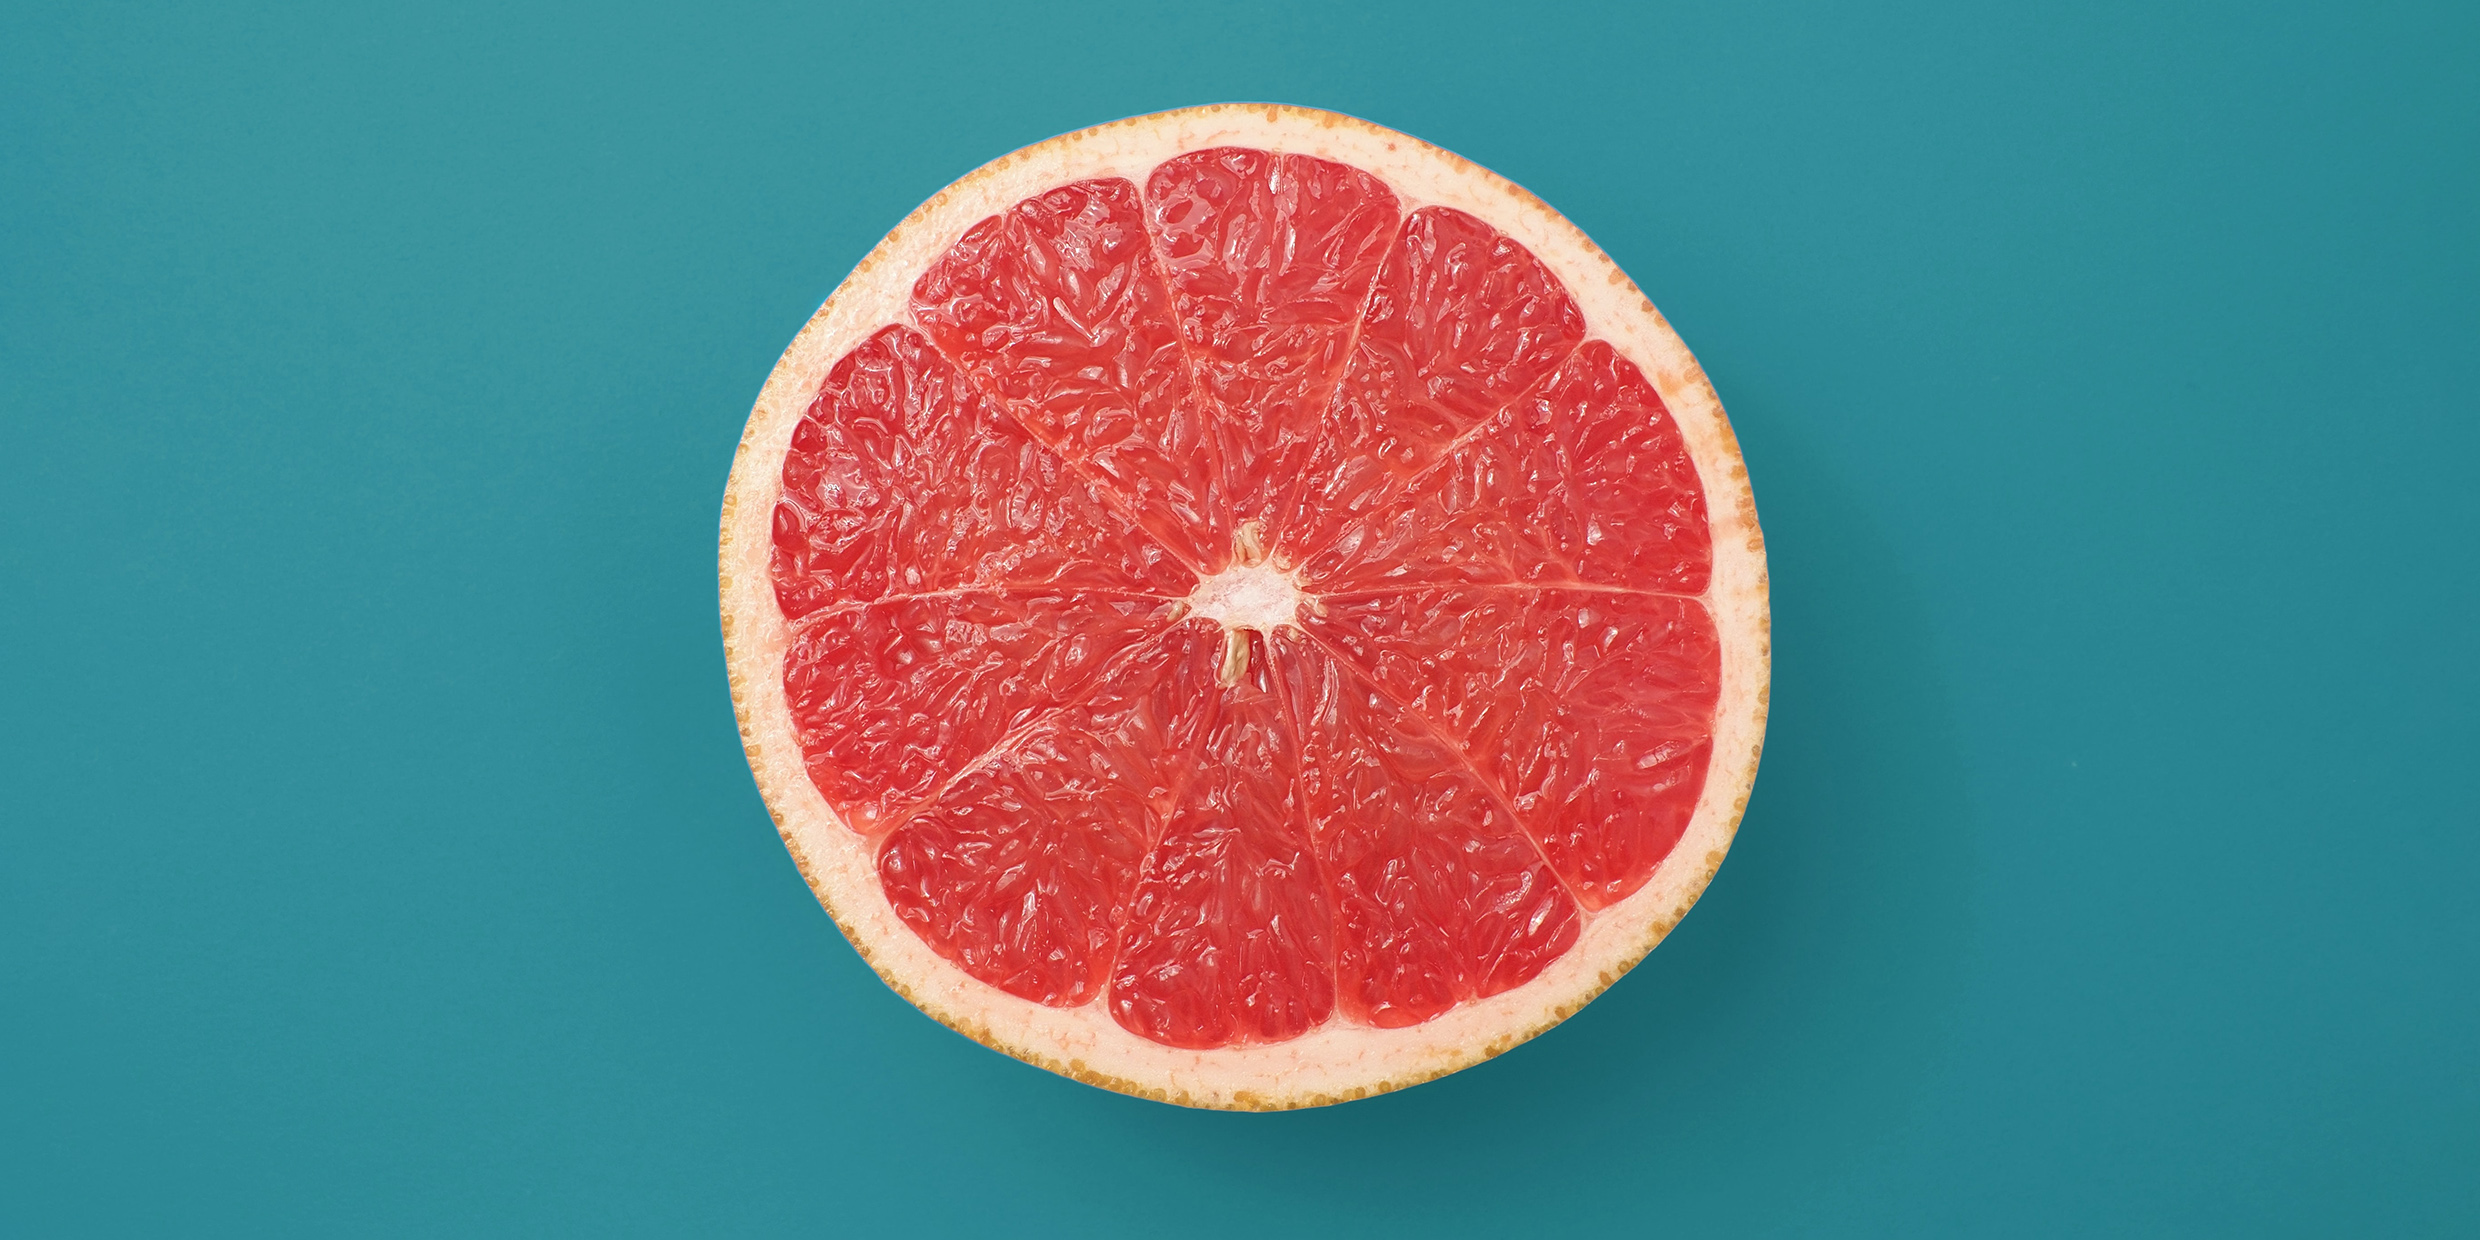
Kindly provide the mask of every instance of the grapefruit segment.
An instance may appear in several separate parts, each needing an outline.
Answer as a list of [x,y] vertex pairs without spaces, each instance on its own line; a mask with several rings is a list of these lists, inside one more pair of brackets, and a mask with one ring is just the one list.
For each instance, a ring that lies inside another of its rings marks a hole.
[[1092,694],[1055,712],[984,766],[965,775],[889,835],[877,854],[877,869],[889,901],[907,925],[972,976],[1019,997],[1050,1005],[1075,1006],[1095,999],[1108,981],[1120,928],[1141,862],[1162,833],[1163,820],[1182,791],[1213,699],[1210,669],[1193,650],[1197,635],[1185,627],[1118,661],[1097,679]]
[[1684,832],[1705,780],[1719,684],[1717,632],[1707,611],[1693,599],[1601,589],[1479,585],[1325,599],[1325,615],[1303,617],[1303,627],[1393,700],[1437,729],[1502,793],[1558,873],[1588,908],[1604,908],[1640,888]]
[[1302,567],[1318,590],[1333,592],[1456,583],[1589,583],[1692,595],[1702,593],[1710,575],[1711,543],[1701,484],[1680,432],[1649,381],[1605,342],[1596,339],[1575,350],[1550,380],[1480,426]]
[[771,573],[782,614],[796,620],[828,604],[969,586],[1044,586],[1099,591],[1181,593],[1187,573],[1160,545],[1104,506],[1064,462],[967,386],[955,368],[916,331],[891,325],[869,337],[833,367],[792,437],[773,520]]
[[1301,793],[1335,905],[1338,995],[1346,1016],[1377,1027],[1401,1027],[1429,1020],[1456,1005],[1528,982],[1574,943],[1582,924],[1577,907],[1495,794],[1466,760],[1430,728],[1309,642],[1280,638],[1302,736]]
[[795,634],[785,658],[781,681],[808,772],[822,794],[856,829],[873,834],[1021,729],[1073,698],[1119,654],[1159,633],[1166,604],[1162,600],[1081,593],[967,590],[952,593],[899,596],[818,612]]
[[1572,524],[1543,523],[1566,534],[1562,557],[1578,581],[1685,595],[1703,595],[1711,582],[1712,536],[1703,487],[1679,426],[1640,369],[1605,341],[1593,340],[1576,350],[1545,390],[1521,407],[1533,432],[1549,434],[1559,446],[1558,487],[1578,514]]
[[[1300,1036],[1327,1020],[1334,1006],[1331,911],[1297,790],[1298,746],[1266,649],[1253,650],[1238,684],[1199,696],[1210,712],[1201,745],[1161,838],[1148,858],[1129,913],[1107,1002],[1111,1016],[1129,1031],[1170,1046],[1193,1049],[1279,1042]],[[1223,663],[1218,640],[1189,642],[1179,654],[1197,670]],[[1264,636],[1251,633],[1237,637],[1260,645]],[[1206,627],[1196,623],[1185,632],[1203,636]]]
[[939,348],[1044,442],[1099,478],[1140,525],[1194,567],[1206,567],[1220,549],[1215,532],[1224,525],[1209,486],[1211,444],[1134,184],[1120,178],[1104,178],[1063,185],[1022,201],[970,229],[920,277],[913,289],[912,314]]
[[1464,211],[1426,206],[1407,215],[1371,292],[1348,366],[1323,421],[1320,436],[1280,545],[1296,559],[1356,532],[1370,511],[1395,495],[1404,481],[1451,449],[1455,442],[1547,377],[1586,336],[1582,313],[1556,276],[1522,245]]
[[1225,146],[1164,160],[1146,182],[1146,207],[1163,259],[1181,334],[1209,400],[1221,473],[1216,482],[1235,522],[1272,518],[1277,497],[1297,476],[1350,350],[1371,287],[1400,221],[1396,195],[1377,177],[1334,161]]

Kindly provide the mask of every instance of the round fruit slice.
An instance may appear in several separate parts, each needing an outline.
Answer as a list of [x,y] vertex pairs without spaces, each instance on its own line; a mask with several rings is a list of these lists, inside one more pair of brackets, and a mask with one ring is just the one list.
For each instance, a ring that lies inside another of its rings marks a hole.
[[1503,1051],[1575,1012],[1651,949],[1703,891],[1727,849],[1755,777],[1768,687],[1766,576],[1753,498],[1726,418],[1694,359],[1618,268],[1550,208],[1496,175],[1411,138],[1345,116],[1283,107],[1221,105],[1137,118],[1054,139],[996,161],[943,190],[887,236],[802,330],[768,380],[742,439],[722,511],[721,598],[732,693],[751,767],[793,857],[831,915],[888,984],[940,1021],[992,1047],[1091,1084],[1188,1105],[1261,1109],[1333,1103],[1428,1080]]

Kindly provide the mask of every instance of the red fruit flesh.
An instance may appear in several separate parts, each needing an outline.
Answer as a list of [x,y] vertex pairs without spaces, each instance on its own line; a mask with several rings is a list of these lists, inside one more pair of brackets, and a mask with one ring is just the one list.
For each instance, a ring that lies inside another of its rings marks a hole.
[[1146,198],[1183,341],[1209,405],[1216,446],[1217,489],[1228,501],[1230,520],[1273,519],[1277,501],[1301,470],[1362,322],[1369,293],[1400,221],[1396,197],[1381,180],[1330,160],[1223,147],[1180,156],[1162,163],[1148,179]]
[[1277,639],[1286,649],[1293,703],[1305,737],[1300,787],[1336,907],[1338,988],[1347,1015],[1384,1028],[1419,1023],[1471,998],[1488,996],[1530,979],[1574,942],[1581,924],[1577,909],[1502,801],[1452,743],[1311,642]]
[[1204,737],[1165,829],[1144,866],[1126,924],[1108,1001],[1110,1013],[1123,1027],[1159,1042],[1190,1048],[1284,1041],[1325,1022],[1334,1004],[1330,902],[1313,848],[1297,779],[1301,739],[1288,718],[1273,661],[1263,657],[1264,638],[1250,635],[1260,654],[1239,684],[1201,698]]
[[[1526,249],[1469,215],[1436,207],[1401,213],[1395,193],[1368,172],[1302,156],[1221,147],[1165,161],[1145,181],[1082,181],[1039,194],[971,228],[915,284],[911,320],[876,332],[834,366],[792,440],[774,525],[775,595],[794,632],[783,681],[812,782],[850,826],[874,839],[882,889],[904,924],[971,976],[1038,1004],[1101,1004],[1120,1025],[1155,1042],[1196,1049],[1285,1041],[1334,1020],[1399,1028],[1528,982],[1572,947],[1592,916],[1642,887],[1685,830],[1705,781],[1720,683],[1719,639],[1702,600],[1713,562],[1703,491],[1678,429],[1637,367],[1596,339],[1559,280]],[[1297,612],[1228,631],[1186,605],[1205,577],[1270,569],[1299,594]]]

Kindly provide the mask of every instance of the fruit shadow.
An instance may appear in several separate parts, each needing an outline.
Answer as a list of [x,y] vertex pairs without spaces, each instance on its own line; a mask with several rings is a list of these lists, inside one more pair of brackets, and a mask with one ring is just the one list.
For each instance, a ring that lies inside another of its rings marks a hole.
[[1895,546],[1853,487],[1794,445],[1750,445],[1769,546],[1775,641],[1771,720],[1760,775],[1735,846],[1706,896],[1664,944],[1602,997],[1563,1025],[1491,1062],[1398,1094],[1278,1117],[1195,1113],[1090,1093],[1095,1130],[1113,1130],[1212,1181],[1262,1194],[1272,1185],[1339,1209],[1383,1183],[1396,1220],[1427,1208],[1450,1220],[1502,1188],[1522,1195],[1590,1167],[1639,1168],[1634,1192],[1689,1190],[1753,1159],[1800,1176],[1837,1178],[1913,1109],[1942,1069],[1973,934],[1975,856],[1954,712],[1938,666],[1930,615]]

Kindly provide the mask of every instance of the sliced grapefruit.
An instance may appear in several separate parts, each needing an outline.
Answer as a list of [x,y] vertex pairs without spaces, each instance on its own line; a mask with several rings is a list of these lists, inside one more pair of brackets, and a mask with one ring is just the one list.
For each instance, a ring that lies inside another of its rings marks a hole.
[[1757,767],[1767,697],[1768,621],[1762,541],[1744,468],[1721,407],[1689,351],[1618,268],[1562,217],[1512,183],[1418,140],[1345,116],[1283,107],[1221,105],[1137,118],[1051,140],[993,162],[943,190],[887,236],[801,331],[768,380],[743,435],[723,507],[720,593],[732,692],[750,764],[790,852],[829,913],[888,984],[938,1020],[992,1047],[1087,1083],[1186,1105],[1260,1109],[1330,1104],[1427,1080],[1504,1051],[1578,1010],[1652,948],[1706,888],[1734,833]]

